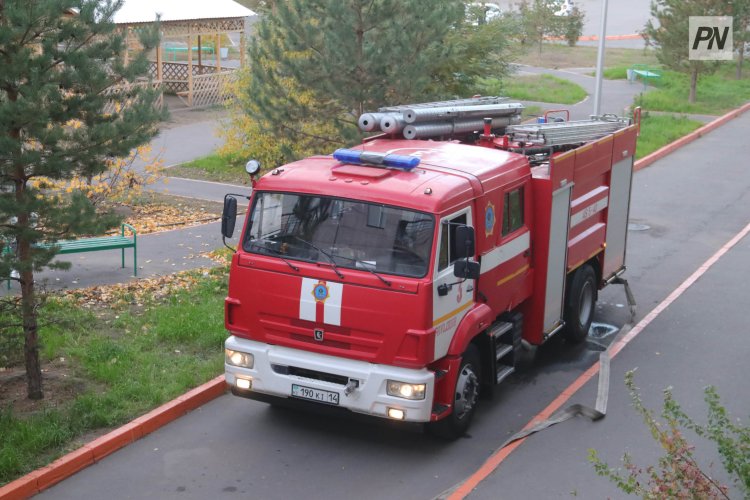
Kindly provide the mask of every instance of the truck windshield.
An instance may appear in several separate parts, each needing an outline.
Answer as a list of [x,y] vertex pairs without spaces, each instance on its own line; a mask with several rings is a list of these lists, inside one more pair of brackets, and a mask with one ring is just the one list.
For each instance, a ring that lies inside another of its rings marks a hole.
[[243,249],[248,252],[272,255],[286,259],[325,263],[343,268],[358,269],[380,273],[413,277],[424,277],[428,271],[434,230],[434,216],[424,213],[382,205],[329,197],[270,192],[257,192],[254,198],[250,223],[243,241]]

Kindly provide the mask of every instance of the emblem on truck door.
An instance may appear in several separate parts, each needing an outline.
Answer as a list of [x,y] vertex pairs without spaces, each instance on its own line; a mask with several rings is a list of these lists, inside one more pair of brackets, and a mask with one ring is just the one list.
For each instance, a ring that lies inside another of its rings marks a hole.
[[495,209],[494,205],[489,201],[485,211],[485,233],[486,237],[491,236],[494,231],[495,223],[496,219],[495,214]]
[[321,342],[324,340],[324,330],[322,329],[314,329],[314,340]]

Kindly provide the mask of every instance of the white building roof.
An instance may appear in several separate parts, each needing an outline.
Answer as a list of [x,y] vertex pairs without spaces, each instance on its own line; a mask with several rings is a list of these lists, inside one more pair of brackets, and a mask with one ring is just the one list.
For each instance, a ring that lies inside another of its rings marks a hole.
[[157,14],[161,15],[161,22],[203,19],[239,18],[255,16],[256,13],[232,0],[213,0],[209,2],[201,0],[125,0],[121,8],[114,16],[114,23],[121,24],[146,23],[155,21]]

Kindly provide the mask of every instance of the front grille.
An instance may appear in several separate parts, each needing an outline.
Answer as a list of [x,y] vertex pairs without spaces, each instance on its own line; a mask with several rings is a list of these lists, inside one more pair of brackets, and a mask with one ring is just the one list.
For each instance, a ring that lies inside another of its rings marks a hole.
[[303,335],[291,333],[290,338],[296,341],[307,343],[315,345],[321,345],[338,349],[347,350],[353,349],[350,343],[326,339],[322,341],[317,341],[309,335]]
[[314,322],[292,318],[285,318],[268,316],[260,319],[266,343],[305,350],[321,352],[325,354],[335,355],[334,349],[346,357],[370,361],[374,360],[383,347],[384,336],[382,332],[374,331],[353,330],[345,327],[330,325],[325,325],[324,339],[320,341],[314,339],[314,330],[320,326]]
[[332,383],[344,386],[346,386],[349,380],[349,377],[323,372],[297,367],[272,364],[272,369],[277,373],[284,375],[289,375]]

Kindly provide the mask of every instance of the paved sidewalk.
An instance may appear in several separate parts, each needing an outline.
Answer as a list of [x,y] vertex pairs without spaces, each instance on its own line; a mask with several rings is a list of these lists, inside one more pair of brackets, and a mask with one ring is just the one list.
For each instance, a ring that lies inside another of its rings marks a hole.
[[[570,109],[572,120],[587,119],[593,112],[594,102],[595,78],[579,71],[561,70],[555,70],[524,65],[517,65],[517,75],[530,75],[549,74],[572,82],[580,86],[589,94],[587,98],[573,105],[555,104],[540,102],[527,102],[533,104],[540,106],[544,109]],[[643,86],[639,83],[631,83],[624,80],[608,80],[604,79],[602,83],[601,114],[608,113],[625,116],[635,97],[643,91]]]

